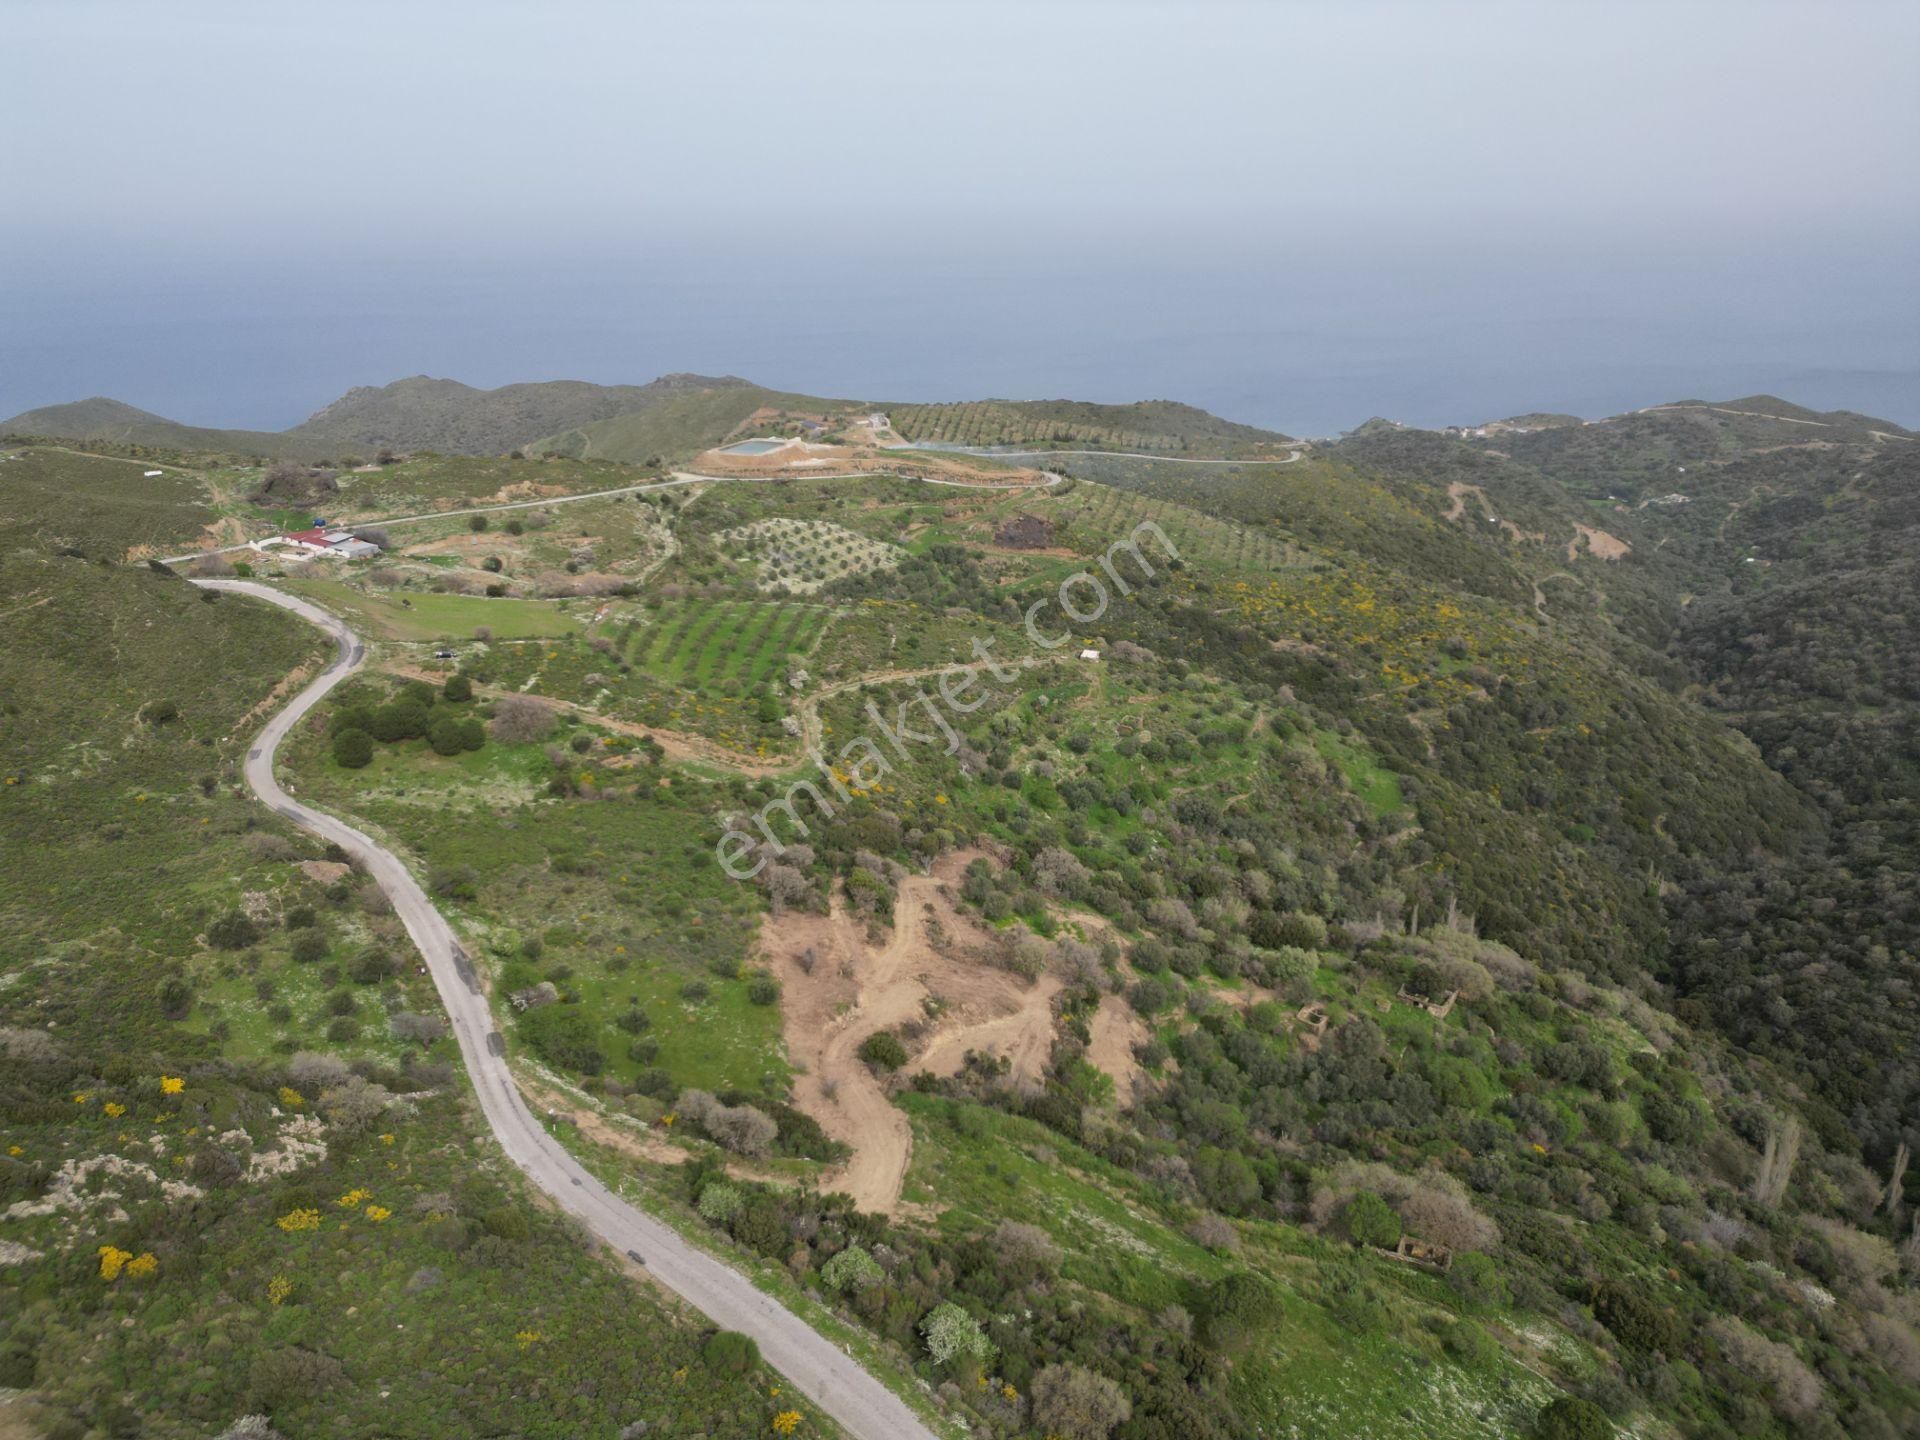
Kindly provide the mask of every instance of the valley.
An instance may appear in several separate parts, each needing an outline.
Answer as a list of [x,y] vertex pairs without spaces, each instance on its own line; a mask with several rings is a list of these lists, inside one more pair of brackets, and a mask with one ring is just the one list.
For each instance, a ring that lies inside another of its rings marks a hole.
[[[1916,1122],[1916,732],[1909,605],[1920,453],[1899,426],[1770,401],[1684,402],[1579,425],[1510,422],[1450,435],[1379,423],[1312,445],[1167,404],[854,405],[681,376],[649,386],[355,391],[282,440],[57,407],[0,446],[6,837],[3,1041],[6,1371],[45,1423],[101,1428],[115,1405],[181,1440],[257,1412],[291,1435],[423,1434],[510,1404],[517,1434],[713,1433],[849,1434],[1070,1434],[1078,1394],[1113,1436],[1900,1435],[1920,1401],[1920,1266],[1905,1178]],[[236,1295],[259,1323],[220,1328],[226,1362],[162,1378],[158,1360]],[[272,543],[324,519],[378,552],[353,559]],[[453,1335],[490,1334],[484,1373],[435,1368]],[[613,1312],[632,1371],[597,1360]],[[509,1278],[533,1263],[551,1282],[516,1304]],[[325,1403],[349,1378],[368,1409]],[[379,1324],[421,1337],[386,1354]],[[344,647],[328,669],[310,621]]]

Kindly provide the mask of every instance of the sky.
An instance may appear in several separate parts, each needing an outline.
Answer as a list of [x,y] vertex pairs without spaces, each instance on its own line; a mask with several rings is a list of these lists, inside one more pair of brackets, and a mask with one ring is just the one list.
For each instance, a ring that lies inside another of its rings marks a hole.
[[785,389],[880,400],[1004,397],[1177,398],[1295,433],[1330,434],[1377,414],[1428,425],[1551,408],[1595,415],[1666,400],[1766,392],[1920,423],[1920,6],[1904,3],[1462,3],[1088,0],[704,3],[244,3],[9,0],[3,16],[11,63],[0,98],[0,413],[102,393],[194,423],[281,428],[351,387],[424,372],[486,385],[556,377],[634,383],[671,370],[739,374]]

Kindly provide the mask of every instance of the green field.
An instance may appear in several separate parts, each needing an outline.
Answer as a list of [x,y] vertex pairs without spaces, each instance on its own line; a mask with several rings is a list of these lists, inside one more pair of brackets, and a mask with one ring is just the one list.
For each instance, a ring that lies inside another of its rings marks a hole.
[[667,684],[689,688],[731,681],[746,688],[778,675],[805,656],[824,631],[834,612],[825,606],[788,603],[680,601],[663,604],[646,626],[633,627],[624,654],[636,668]]
[[500,640],[561,636],[582,631],[585,623],[557,602],[420,593],[388,596],[358,589],[342,581],[300,579],[285,581],[285,589],[312,599],[376,638],[405,641],[466,640],[484,627]]

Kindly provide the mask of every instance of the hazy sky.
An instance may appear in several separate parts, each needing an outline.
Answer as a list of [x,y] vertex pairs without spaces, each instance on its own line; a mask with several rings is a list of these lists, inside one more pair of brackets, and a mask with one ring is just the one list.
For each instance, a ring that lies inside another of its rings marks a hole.
[[10,61],[0,100],[0,412],[102,392],[194,421],[284,426],[349,386],[424,371],[484,384],[562,376],[637,381],[670,368],[736,372],[789,388],[884,398],[1059,394],[1187,397],[1244,418],[1322,434],[1380,412],[1415,421],[1482,418],[1546,404],[1592,413],[1689,394],[1768,388],[1920,421],[1920,5],[1717,3],[1010,3],[546,4],[8,1],[0,13]]

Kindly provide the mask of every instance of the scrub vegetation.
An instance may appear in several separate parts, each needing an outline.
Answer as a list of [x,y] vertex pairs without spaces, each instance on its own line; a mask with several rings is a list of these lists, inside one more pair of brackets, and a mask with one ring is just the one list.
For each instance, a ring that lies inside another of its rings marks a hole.
[[[1281,466],[1063,455],[1064,483],[1009,493],[876,478],[732,483],[428,523],[403,553],[286,582],[350,619],[374,653],[282,747],[281,772],[303,800],[376,834],[422,876],[488,984],[513,1064],[587,1162],[791,1302],[827,1312],[881,1369],[914,1372],[948,1418],[995,1437],[1901,1437],[1920,1414],[1920,1259],[1907,1161],[1916,1133],[1914,640],[1906,620],[1920,445],[1894,427],[1755,401],[1460,438],[1376,423]],[[207,1434],[253,1410],[289,1434],[442,1434],[447,1415],[530,1433],[824,1433],[743,1345],[640,1297],[540,1211],[474,1128],[431,990],[377,892],[242,794],[234,766],[285,677],[321,657],[298,622],[126,561],[132,548],[227,502],[218,465],[145,493],[89,468],[96,542],[48,528],[53,482],[22,487],[6,520],[6,916],[16,955],[0,988],[10,1228],[0,1282],[7,1371],[67,1433]],[[891,408],[912,438],[1246,456],[1281,440],[1167,407],[1003,406]],[[510,489],[578,461],[415,457],[384,468],[394,486]],[[986,655],[985,703],[929,723],[943,666]],[[1084,571],[1108,599],[1092,621],[1067,618],[1060,583]],[[715,846],[732,829],[755,874],[731,880]],[[164,1364],[190,1333],[227,1349]],[[0,465],[69,463],[35,446]]]

